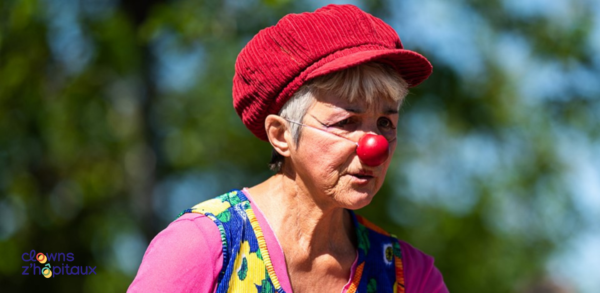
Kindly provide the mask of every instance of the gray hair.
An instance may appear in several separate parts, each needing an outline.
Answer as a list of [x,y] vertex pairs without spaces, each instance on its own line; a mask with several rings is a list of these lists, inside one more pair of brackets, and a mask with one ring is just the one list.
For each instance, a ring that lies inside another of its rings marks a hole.
[[[365,99],[368,104],[373,104],[378,102],[381,97],[394,101],[400,106],[404,98],[408,93],[408,83],[390,66],[385,64],[374,62],[370,62],[313,79],[305,84],[287,101],[279,112],[280,117],[293,121],[303,122],[304,117],[319,95],[327,93],[334,93],[352,102],[358,99]],[[269,168],[276,172],[280,172],[282,168],[285,158],[273,148]],[[301,125],[293,123],[289,123],[290,131],[294,139],[294,143],[298,146],[301,133]]]

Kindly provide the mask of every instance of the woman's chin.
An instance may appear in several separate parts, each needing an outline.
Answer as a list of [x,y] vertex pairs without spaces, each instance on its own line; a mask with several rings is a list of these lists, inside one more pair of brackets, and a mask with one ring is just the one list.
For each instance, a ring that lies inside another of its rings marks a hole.
[[362,208],[370,204],[375,194],[370,192],[362,192],[359,190],[353,190],[346,193],[343,198],[344,202],[344,207],[351,210],[357,210]]

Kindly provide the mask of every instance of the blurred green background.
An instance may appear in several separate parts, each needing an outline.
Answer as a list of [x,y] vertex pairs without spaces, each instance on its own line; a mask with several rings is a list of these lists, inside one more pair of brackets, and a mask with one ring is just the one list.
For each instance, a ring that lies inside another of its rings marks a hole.
[[[133,279],[149,241],[185,208],[234,188],[251,186],[271,176],[267,166],[271,146],[253,137],[233,111],[231,93],[235,58],[247,41],[261,29],[276,23],[284,14],[311,11],[327,3],[323,1],[251,0],[247,1],[141,0],[2,0],[0,10],[0,292],[124,292]],[[434,257],[451,292],[598,292],[600,264],[600,2],[591,0],[390,0],[366,1],[350,2],[387,21],[396,29],[406,47],[427,56],[435,68],[432,77],[411,92],[401,112],[398,147],[386,183],[371,205],[358,212]],[[39,252],[72,252],[75,257],[72,265],[97,266],[95,276],[22,276],[22,254],[33,249]]]

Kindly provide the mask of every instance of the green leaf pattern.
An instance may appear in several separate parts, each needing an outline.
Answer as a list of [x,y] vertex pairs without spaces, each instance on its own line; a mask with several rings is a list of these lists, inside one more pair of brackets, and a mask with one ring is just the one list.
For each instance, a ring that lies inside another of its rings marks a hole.
[[359,249],[363,249],[365,256],[366,256],[370,247],[370,243],[368,235],[369,231],[366,227],[360,224],[358,226],[358,243]]
[[402,257],[402,255],[400,245],[398,241],[394,241],[393,244],[393,251],[395,256],[401,259]]
[[260,287],[260,293],[273,293],[275,292],[274,288],[269,279],[264,279]]
[[235,206],[237,204],[241,202],[241,200],[237,194],[237,192],[232,192],[228,194],[228,199],[231,205],[231,206]]
[[238,276],[240,280],[244,280],[247,276],[248,272],[248,262],[246,258],[247,257],[243,257],[241,266],[237,273]]
[[217,215],[217,219],[222,222],[225,223],[225,222],[229,222],[231,217],[231,214],[229,210],[226,210],[221,213]]
[[376,279],[372,278],[371,278],[368,283],[367,286],[367,293],[376,293],[377,291],[377,283]]

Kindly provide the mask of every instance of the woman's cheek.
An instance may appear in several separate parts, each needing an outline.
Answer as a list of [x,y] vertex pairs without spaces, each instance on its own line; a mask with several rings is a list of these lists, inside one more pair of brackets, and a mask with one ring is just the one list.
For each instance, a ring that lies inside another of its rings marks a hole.
[[306,158],[308,159],[309,168],[313,169],[312,173],[315,175],[316,179],[328,186],[325,188],[330,188],[337,183],[339,179],[339,175],[347,169],[353,153],[353,150],[348,148],[345,144],[335,143],[332,144],[331,141],[327,141],[318,144],[310,153],[310,157]]
[[348,160],[349,156],[354,152],[356,147],[351,143],[340,138],[336,140],[332,140],[332,138],[323,138],[315,140],[311,145],[313,147],[308,151],[314,163],[325,161],[334,164],[341,164]]

